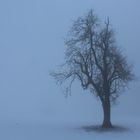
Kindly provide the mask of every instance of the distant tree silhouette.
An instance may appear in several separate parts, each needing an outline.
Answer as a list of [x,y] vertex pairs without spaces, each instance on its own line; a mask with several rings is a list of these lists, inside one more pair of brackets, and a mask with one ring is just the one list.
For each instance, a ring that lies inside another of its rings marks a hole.
[[109,19],[103,24],[99,23],[98,17],[94,14],[93,10],[89,10],[85,16],[79,18],[74,22],[72,26],[65,42],[66,47],[65,58],[65,63],[62,67],[61,72],[54,72],[50,74],[55,78],[57,82],[61,84],[67,80],[71,81],[66,90],[70,90],[72,84],[76,79],[80,82],[83,89],[88,89],[94,94],[98,96],[102,104],[104,117],[102,127],[107,128],[112,127],[111,120],[111,102],[115,101],[120,94],[121,89],[125,88],[129,82],[133,80],[134,76],[131,67],[117,46],[115,39],[114,32],[110,24]]

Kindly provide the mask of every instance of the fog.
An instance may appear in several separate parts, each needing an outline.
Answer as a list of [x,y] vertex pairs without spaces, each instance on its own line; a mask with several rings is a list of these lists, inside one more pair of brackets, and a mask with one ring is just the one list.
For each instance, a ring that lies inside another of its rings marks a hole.
[[139,48],[140,44],[139,40],[140,30],[139,26],[140,24],[140,7],[139,9],[140,1],[138,0],[119,0],[115,1],[109,0],[105,1],[97,0],[90,0],[82,1],[78,0],[74,1],[62,0],[57,1],[55,0],[26,0],[22,1],[16,0],[5,0],[0,2],[0,122],[12,120],[18,122],[26,120],[30,122],[34,120],[53,122],[72,122],[83,121],[88,122],[92,121],[101,123],[102,119],[102,109],[99,100],[87,91],[82,90],[79,84],[75,83],[72,89],[72,95],[66,99],[60,87],[56,85],[54,79],[48,74],[52,71],[58,69],[58,65],[64,63],[64,39],[68,31],[72,24],[72,21],[78,17],[83,15],[92,7],[103,23],[108,16],[115,31],[118,44],[128,59],[134,66],[134,72],[137,78],[137,80],[131,83],[128,90],[119,98],[116,105],[112,107],[112,119],[118,117],[123,118],[133,116],[140,117],[139,88],[140,83],[139,80],[140,73]]

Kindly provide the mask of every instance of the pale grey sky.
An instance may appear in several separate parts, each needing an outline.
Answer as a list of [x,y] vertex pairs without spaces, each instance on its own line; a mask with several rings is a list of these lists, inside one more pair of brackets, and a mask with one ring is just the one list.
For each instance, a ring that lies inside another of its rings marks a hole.
[[[84,93],[79,86],[74,86],[72,93],[72,97],[65,99],[64,95],[61,93],[61,89],[55,85],[54,80],[49,75],[50,70],[54,70],[59,64],[63,63],[64,53],[64,38],[71,25],[73,20],[86,13],[88,9],[93,8],[98,16],[103,21],[109,16],[111,23],[115,30],[118,43],[128,57],[129,61],[135,65],[134,70],[137,77],[140,77],[139,70],[140,72],[139,50],[140,43],[139,41],[140,29],[139,24],[140,26],[140,0],[105,0],[107,1],[99,0],[69,0],[26,0],[22,1],[16,0],[4,0],[0,2],[0,118],[23,117],[42,117],[50,119],[52,117],[57,116],[63,119],[68,117],[75,118],[79,116],[92,119],[92,114],[97,118],[101,111],[97,110],[101,108],[96,105],[98,100],[95,99],[89,94]],[[140,82],[138,81],[129,86],[132,87],[121,97],[119,105],[115,107],[114,111],[133,114],[137,116],[139,111],[133,109],[134,107],[139,110],[139,86]]]

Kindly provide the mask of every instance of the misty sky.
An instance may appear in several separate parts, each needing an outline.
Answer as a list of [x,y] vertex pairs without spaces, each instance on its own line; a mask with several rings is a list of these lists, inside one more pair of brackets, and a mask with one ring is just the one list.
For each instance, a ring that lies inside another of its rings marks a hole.
[[[74,19],[85,14],[92,7],[95,11],[95,12],[103,22],[108,16],[116,33],[117,42],[119,47],[121,47],[131,64],[134,64],[134,72],[139,79],[140,63],[139,59],[140,45],[140,41],[139,37],[140,33],[140,0],[115,0],[117,1],[109,0],[104,1],[102,0],[58,0],[1,0],[0,3],[0,118],[18,118],[22,117],[27,118],[44,118],[49,119],[53,117],[55,118],[66,119],[69,115],[72,119],[82,115],[83,119],[88,117],[91,119],[98,116],[101,112],[98,101],[92,95],[82,91],[82,90],[78,84],[72,88],[72,96],[66,99],[65,98],[60,88],[55,83],[53,79],[49,76],[49,72],[56,69],[59,64],[63,63],[64,53],[64,39]],[[126,91],[124,95],[120,97],[119,105],[112,109],[117,112],[140,115],[139,110],[140,103],[139,102],[140,95],[139,94],[139,86],[140,82],[136,81],[131,84],[130,89]]]

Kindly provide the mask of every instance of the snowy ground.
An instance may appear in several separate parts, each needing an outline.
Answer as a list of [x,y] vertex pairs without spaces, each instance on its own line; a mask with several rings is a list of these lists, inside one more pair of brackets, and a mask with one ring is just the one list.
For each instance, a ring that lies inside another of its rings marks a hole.
[[37,121],[27,121],[23,120],[13,121],[15,120],[4,121],[0,123],[0,139],[3,140],[96,140],[103,140],[101,139],[114,140],[138,140],[140,136],[140,119],[133,118],[131,119],[125,119],[127,120],[120,122],[122,121],[114,122],[118,125],[122,124],[121,125],[124,129],[126,131],[120,131],[104,132],[90,131],[86,131],[80,127],[84,126],[88,126],[92,124],[93,123],[80,121],[78,122],[57,122]]

